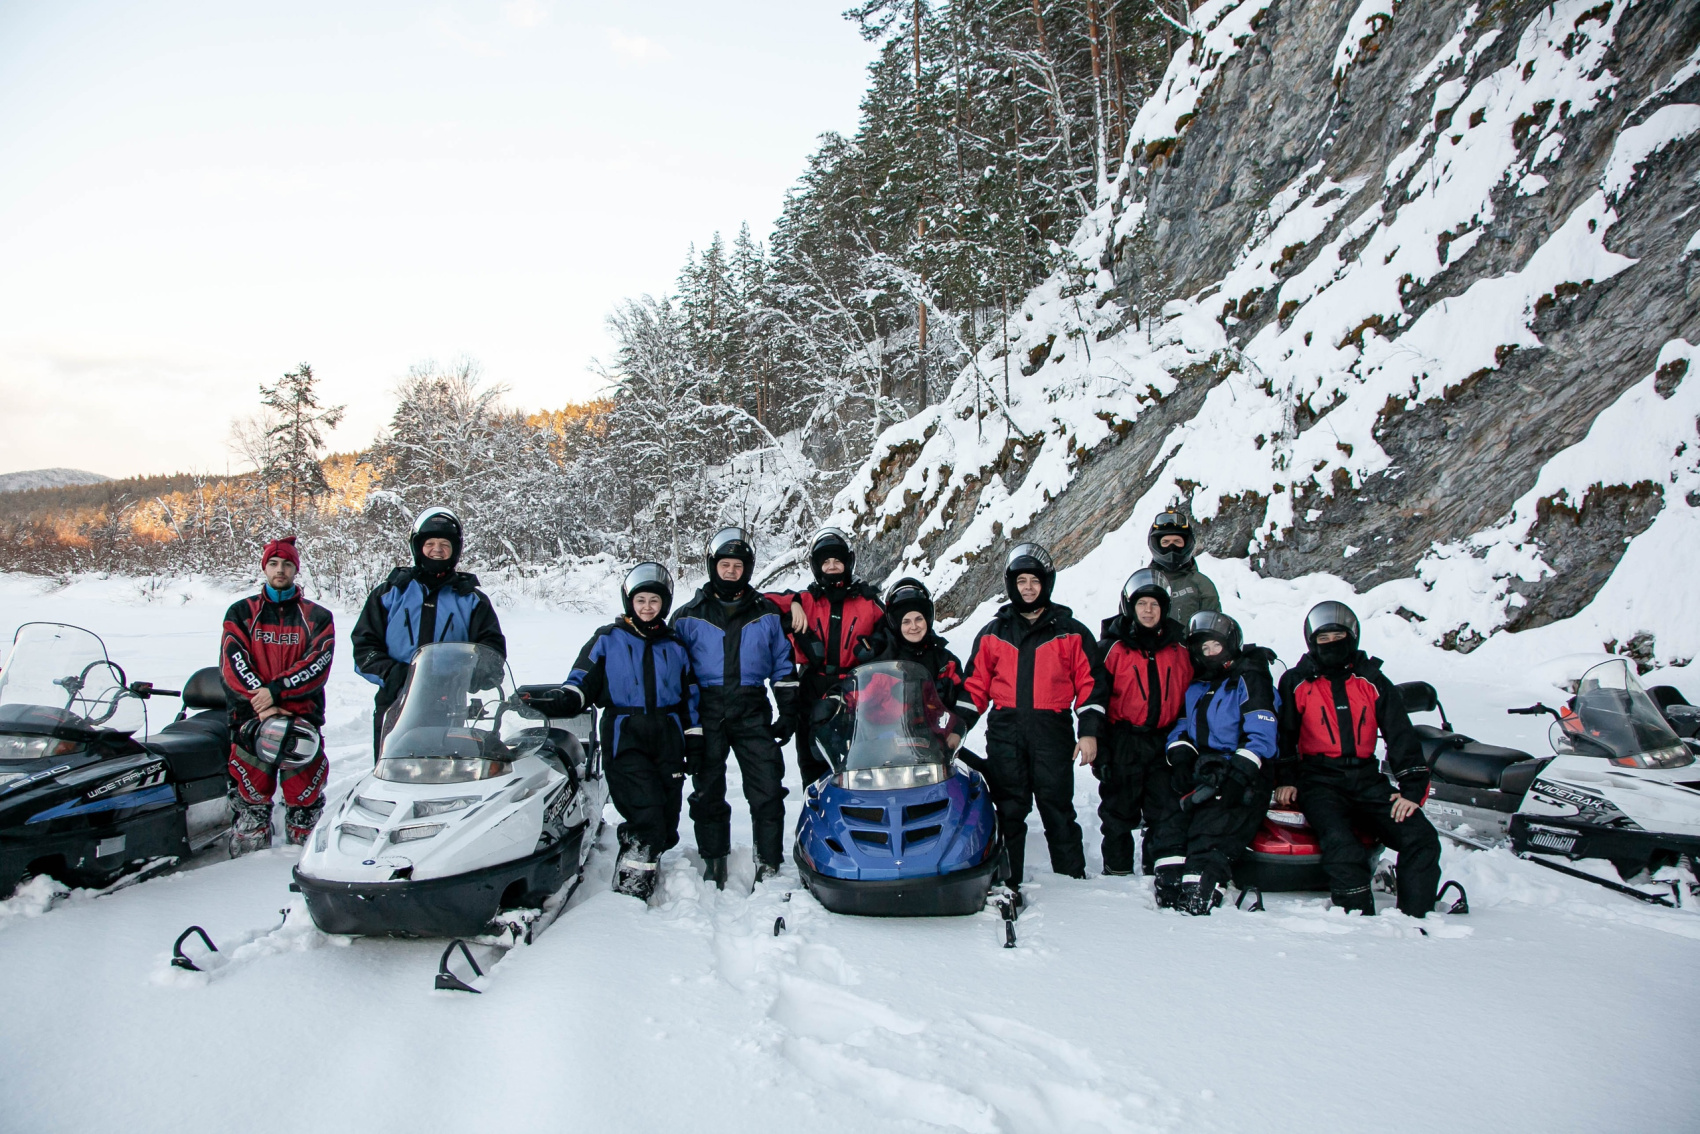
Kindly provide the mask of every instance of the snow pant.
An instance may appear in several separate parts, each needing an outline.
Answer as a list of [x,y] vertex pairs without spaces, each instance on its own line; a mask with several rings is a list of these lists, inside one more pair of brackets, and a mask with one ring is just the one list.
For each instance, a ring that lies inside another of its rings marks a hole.
[[1106,871],[1127,873],[1133,870],[1133,833],[1144,822],[1146,830],[1141,849],[1143,873],[1152,874],[1157,857],[1184,854],[1183,827],[1176,824],[1179,797],[1171,787],[1164,732],[1151,730],[1136,730],[1125,722],[1116,722],[1107,740],[1102,740],[1093,771],[1099,782],[1099,810],[1103,860]]
[[986,741],[985,774],[1009,860],[1011,878],[1017,885],[1023,878],[1027,818],[1036,800],[1047,841],[1053,871],[1078,878],[1084,874],[1083,838],[1073,803],[1073,750],[1076,742],[1069,713],[1043,710],[994,709],[989,716]]
[[239,801],[250,804],[268,804],[281,784],[283,802],[290,807],[312,806],[321,800],[328,775],[328,762],[322,749],[306,764],[279,768],[266,765],[240,747],[232,744],[228,761],[228,773]]
[[647,847],[654,857],[678,844],[684,767],[683,736],[670,714],[616,714],[603,712],[604,750],[617,753],[604,766],[611,799],[623,820],[616,832],[622,843],[629,841]]
[[[1185,856],[1183,870],[1185,877],[1198,876],[1205,888],[1226,884],[1231,880],[1232,866],[1246,851],[1266,815],[1273,786],[1267,774],[1260,772],[1249,786],[1235,777],[1226,777],[1214,797],[1189,811],[1178,810],[1172,831],[1181,834],[1178,844]],[[1191,791],[1194,785],[1190,777],[1177,774],[1177,795]]]
[[1399,823],[1391,818],[1391,798],[1397,787],[1370,759],[1334,760],[1307,756],[1299,767],[1298,802],[1320,843],[1324,868],[1336,903],[1351,908],[1371,908],[1369,850],[1358,837],[1358,827],[1370,833],[1397,853],[1397,907],[1408,916],[1422,917],[1433,909],[1440,881],[1440,844],[1437,832],[1421,809]]
[[778,866],[783,860],[784,799],[788,795],[783,783],[783,754],[772,734],[771,717],[762,688],[752,687],[763,696],[759,703],[747,698],[732,700],[722,712],[705,697],[700,714],[704,730],[705,752],[702,768],[693,776],[689,807],[700,853],[706,858],[724,857],[729,853],[731,808],[726,799],[726,765],[729,751],[736,756],[742,775],[745,797],[750,807],[756,857],[760,862]]
[[387,702],[380,699],[375,702],[373,717],[373,744],[372,749],[374,765],[378,760],[383,739],[394,726],[399,715],[399,699]]
[[830,767],[813,747],[812,713],[818,698],[803,700],[800,705],[795,741],[798,767],[802,783],[806,787],[830,772]]

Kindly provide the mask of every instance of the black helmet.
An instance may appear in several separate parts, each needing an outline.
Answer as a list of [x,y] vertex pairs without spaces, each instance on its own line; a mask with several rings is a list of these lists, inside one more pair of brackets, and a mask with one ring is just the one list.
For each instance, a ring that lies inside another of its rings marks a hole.
[[643,562],[633,567],[627,574],[621,588],[624,611],[629,618],[636,619],[633,607],[633,598],[640,593],[654,593],[662,599],[662,608],[658,621],[666,618],[671,608],[673,596],[673,579],[665,566],[655,562]]
[[[1019,613],[1029,613],[1048,604],[1055,581],[1055,567],[1049,552],[1041,545],[1031,542],[1022,542],[1012,548],[1006,561],[1005,578],[1007,594]],[[1038,599],[1032,603],[1024,603],[1016,586],[1016,578],[1022,574],[1033,574],[1040,580],[1041,590]]]
[[884,601],[886,616],[894,629],[900,628],[904,615],[912,611],[918,611],[923,614],[930,629],[935,616],[934,604],[927,587],[920,581],[912,577],[906,577],[899,580],[887,591]]
[[[1239,657],[1242,644],[1242,630],[1233,618],[1216,611],[1200,611],[1193,616],[1188,626],[1187,644],[1194,668],[1207,676],[1221,673]],[[1217,641],[1224,647],[1220,653],[1208,658],[1202,653],[1202,646],[1208,641]]]
[[1135,606],[1139,598],[1152,597],[1158,602],[1164,619],[1169,615],[1171,596],[1165,581],[1158,571],[1148,568],[1142,568],[1130,575],[1121,592],[1120,612],[1130,624],[1136,623]]
[[[1359,648],[1360,626],[1357,616],[1345,603],[1329,600],[1318,604],[1312,608],[1305,620],[1304,635],[1307,647],[1316,662],[1325,668],[1337,668],[1345,666],[1356,654]],[[1325,631],[1342,631],[1347,635],[1344,640],[1318,645],[1316,638]]]
[[[828,527],[817,531],[811,540],[809,559],[814,578],[823,585],[845,586],[850,582],[855,562],[855,554],[848,535],[840,529]],[[845,566],[844,572],[836,576],[823,576],[821,565],[828,558],[838,558]]]
[[[455,513],[444,507],[430,507],[420,513],[414,523],[410,539],[415,565],[429,570],[433,573],[445,576],[454,569],[462,552],[463,536],[462,525]],[[423,553],[424,542],[435,537],[449,540],[452,548],[451,556],[448,561],[427,560]]]
[[[1182,571],[1192,561],[1195,551],[1195,537],[1191,521],[1185,512],[1172,509],[1159,514],[1154,521],[1148,535],[1148,544],[1154,564],[1166,572]],[[1183,538],[1183,545],[1179,548],[1164,548],[1161,544],[1163,537],[1177,535]]]
[[755,558],[753,548],[742,527],[724,527],[716,532],[706,545],[705,554],[708,570],[713,578],[718,561],[725,558],[733,558],[741,560],[745,567],[744,581],[748,582],[754,567]]

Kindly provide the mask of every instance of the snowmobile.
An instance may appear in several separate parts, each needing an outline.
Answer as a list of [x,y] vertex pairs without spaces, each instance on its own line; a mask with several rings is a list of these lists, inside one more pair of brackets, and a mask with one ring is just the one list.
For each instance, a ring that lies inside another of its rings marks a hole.
[[[95,634],[75,626],[36,622],[19,627],[0,680],[0,898],[34,875],[47,874],[70,886],[101,888],[178,863],[220,838],[230,828],[231,812],[227,796],[228,720],[222,681],[216,667],[198,670],[180,692],[129,679]],[[183,711],[157,734],[147,735],[147,702],[154,696],[181,697]]]
[[944,743],[953,719],[923,667],[911,661],[885,661],[857,666],[844,683],[843,692],[818,701],[813,726],[814,743],[832,771],[808,787],[797,828],[794,854],[804,884],[828,911],[877,916],[969,915],[984,908],[990,889],[1004,878],[1007,867],[989,790],[982,775],[954,759]]
[[606,793],[597,751],[529,705],[515,690],[503,656],[484,645],[436,642],[419,650],[411,665],[394,724],[383,738],[375,766],[335,808],[326,808],[293,875],[315,925],[325,933],[458,938],[529,935],[554,894],[578,880],[597,839]]

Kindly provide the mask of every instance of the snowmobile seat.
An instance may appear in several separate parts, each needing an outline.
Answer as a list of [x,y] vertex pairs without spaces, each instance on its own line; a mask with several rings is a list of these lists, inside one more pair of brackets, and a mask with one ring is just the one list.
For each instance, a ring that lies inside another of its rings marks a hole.
[[221,708],[202,712],[170,724],[147,740],[146,747],[164,757],[175,781],[184,782],[224,775],[228,764],[229,745],[228,714]]
[[1511,766],[1533,760],[1527,752],[1488,744],[1461,737],[1463,743],[1440,747],[1432,763],[1432,769],[1437,777],[1457,785],[1499,789],[1504,771]]

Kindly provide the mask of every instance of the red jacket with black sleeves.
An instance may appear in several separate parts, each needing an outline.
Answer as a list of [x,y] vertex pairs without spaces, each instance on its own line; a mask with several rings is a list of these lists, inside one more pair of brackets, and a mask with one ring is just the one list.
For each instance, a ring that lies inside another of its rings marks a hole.
[[1386,741],[1388,769],[1398,782],[1401,795],[1420,804],[1426,797],[1430,778],[1419,738],[1410,722],[1400,694],[1381,671],[1381,662],[1360,652],[1342,671],[1323,671],[1308,653],[1280,680],[1278,783],[1293,783],[1299,768],[1324,772],[1330,768],[1348,768],[1374,761],[1378,735]]
[[1068,607],[1052,604],[1031,622],[1006,604],[976,638],[963,685],[978,713],[991,709],[1062,712],[1075,708],[1082,738],[1101,735],[1110,690],[1091,631],[1074,619]]
[[270,688],[274,702],[288,714],[323,725],[325,717],[325,688],[333,658],[335,634],[331,612],[301,596],[277,602],[270,601],[263,593],[239,600],[226,611],[221,646],[221,669],[233,727],[255,715],[248,699],[262,688]]
[[[864,583],[852,582],[841,590],[827,588],[816,582],[802,592],[774,592],[764,596],[780,608],[785,629],[792,642],[795,660],[801,670],[806,696],[818,697],[839,680],[845,672],[856,664],[856,650],[880,624],[884,610],[875,592]],[[791,633],[790,607],[794,601],[801,605],[807,620],[807,629],[801,633]]]
[[1121,723],[1139,731],[1167,730],[1184,711],[1187,688],[1193,678],[1193,669],[1181,626],[1169,618],[1144,634],[1123,615],[1104,620],[1101,650],[1103,666],[1109,682],[1108,718],[1112,725]]

